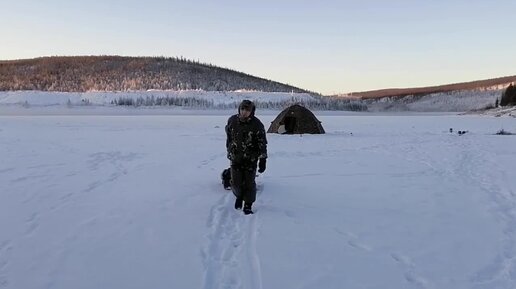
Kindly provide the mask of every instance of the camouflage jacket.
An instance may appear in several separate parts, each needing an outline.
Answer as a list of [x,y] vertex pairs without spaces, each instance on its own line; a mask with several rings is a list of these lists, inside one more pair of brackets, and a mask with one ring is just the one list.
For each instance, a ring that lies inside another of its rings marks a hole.
[[256,167],[256,163],[259,158],[267,158],[267,141],[264,126],[260,120],[253,115],[246,121],[241,121],[237,115],[234,115],[229,118],[225,129],[227,137],[226,144],[228,160],[229,158],[233,164],[252,165]]

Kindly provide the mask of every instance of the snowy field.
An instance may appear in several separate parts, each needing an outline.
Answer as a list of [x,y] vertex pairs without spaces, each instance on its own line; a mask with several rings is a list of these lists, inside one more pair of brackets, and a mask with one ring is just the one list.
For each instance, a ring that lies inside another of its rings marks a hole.
[[[361,288],[396,289],[400,288],[469,289],[516,288],[516,179],[513,174],[516,163],[516,136],[494,136],[499,129],[516,132],[516,119],[473,116],[429,115],[389,116],[365,114],[319,115],[327,135],[269,135],[269,158],[267,170],[257,178],[259,190],[254,216],[247,216],[233,209],[234,197],[220,185],[219,173],[227,166],[224,127],[229,112],[207,115],[182,113],[177,115],[0,115],[0,289],[36,289],[247,288],[256,289]],[[276,116],[272,113],[259,116],[266,125]],[[469,131],[464,135],[455,134],[459,130]]]

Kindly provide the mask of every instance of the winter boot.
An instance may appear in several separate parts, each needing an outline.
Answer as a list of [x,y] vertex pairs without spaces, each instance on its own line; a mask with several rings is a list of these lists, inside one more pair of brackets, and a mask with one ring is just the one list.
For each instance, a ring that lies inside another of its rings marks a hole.
[[237,211],[238,210],[242,209],[243,201],[242,199],[236,198],[235,204],[234,207]]
[[252,207],[252,203],[245,203],[243,210],[243,211],[245,215],[253,214]]

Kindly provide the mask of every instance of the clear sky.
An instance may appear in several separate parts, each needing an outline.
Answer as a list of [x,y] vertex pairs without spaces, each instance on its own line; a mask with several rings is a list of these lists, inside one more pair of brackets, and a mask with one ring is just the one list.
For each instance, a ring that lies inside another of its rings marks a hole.
[[61,0],[0,0],[0,60],[28,58],[57,55],[107,55],[184,57],[229,68],[326,94],[387,88],[424,86],[498,77],[516,74],[516,0],[396,0],[392,1],[368,0],[346,1],[302,0],[220,1],[200,0],[179,1],[173,0],[95,0],[83,1]]

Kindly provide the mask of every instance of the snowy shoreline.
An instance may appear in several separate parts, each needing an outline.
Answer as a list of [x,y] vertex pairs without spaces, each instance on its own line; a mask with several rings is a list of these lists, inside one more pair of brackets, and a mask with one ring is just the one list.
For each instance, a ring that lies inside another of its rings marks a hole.
[[463,113],[474,110],[479,111],[494,104],[501,91],[497,90],[473,91],[458,91],[451,94],[440,93],[419,97],[388,98],[375,100],[354,100],[343,98],[322,97],[303,93],[267,92],[251,91],[228,91],[224,92],[195,90],[181,91],[152,91],[104,92],[59,92],[37,91],[0,91],[0,114],[9,115],[24,114],[81,114],[148,115],[190,114],[194,111],[200,111],[208,115],[219,114],[211,111],[233,111],[242,99],[249,99],[255,102],[259,111],[269,111],[273,114],[294,103],[299,103],[321,114],[348,115],[355,115],[359,112],[368,115],[409,115],[442,114],[446,115]]
[[[0,116],[38,116],[67,115],[71,116],[75,115],[82,116],[92,115],[121,116],[137,116],[168,115],[172,116],[176,115],[180,116],[182,115],[217,116],[230,115],[236,113],[235,109],[201,109],[174,107],[137,107],[115,106],[97,106],[93,105],[68,107],[64,105],[34,106],[26,108],[18,104],[13,105],[0,105]],[[341,111],[313,111],[316,116],[320,115],[329,116],[438,116],[459,115],[459,112],[412,112],[408,111],[396,112],[363,112]],[[257,115],[278,115],[282,110],[275,110],[257,109]]]

